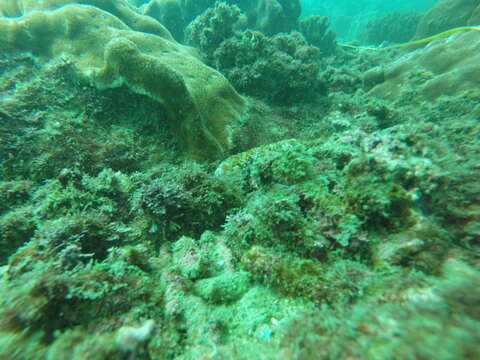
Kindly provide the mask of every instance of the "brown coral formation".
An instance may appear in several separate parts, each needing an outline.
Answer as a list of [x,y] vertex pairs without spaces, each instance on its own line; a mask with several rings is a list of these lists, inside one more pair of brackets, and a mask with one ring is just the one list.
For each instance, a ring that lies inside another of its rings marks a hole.
[[77,2],[70,0],[47,0],[43,1],[31,0],[2,0],[0,3],[0,16],[9,17],[18,17],[34,11],[41,11],[57,9],[67,4],[74,3],[81,3],[79,4],[94,6],[111,14],[118,18],[133,30],[149,33],[161,36],[169,40],[173,40],[170,34],[163,25],[149,17],[137,13],[134,9],[127,1],[123,0],[118,1],[114,0],[86,0]]
[[478,75],[480,71],[480,31],[465,31],[451,37],[435,41],[426,47],[407,54],[385,67],[377,68],[366,73],[364,80],[367,89],[371,88],[370,94],[390,100],[395,100],[405,96],[416,101],[432,101],[443,95],[458,96],[467,91],[478,88],[480,81]]
[[171,35],[155,20],[138,14],[125,1],[95,0],[88,1],[88,5],[71,4],[65,0],[55,0],[39,3],[18,0],[14,3],[7,1],[0,2],[3,15],[8,17],[0,18],[0,30],[5,36],[0,42],[0,49],[6,53],[22,51],[31,52],[46,61],[58,58],[68,58],[89,81],[99,88],[113,88],[125,85],[135,92],[150,97],[163,105],[176,130],[179,142],[189,157],[200,160],[222,157],[227,154],[230,146],[229,122],[243,114],[245,103],[221,74],[203,64],[190,49],[173,41]]

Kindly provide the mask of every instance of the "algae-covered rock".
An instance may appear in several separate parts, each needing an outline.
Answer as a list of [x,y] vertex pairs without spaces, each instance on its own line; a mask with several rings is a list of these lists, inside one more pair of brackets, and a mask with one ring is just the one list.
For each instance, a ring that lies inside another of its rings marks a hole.
[[[160,34],[158,31],[144,32],[133,31],[138,27],[135,21],[143,17],[132,17],[127,23],[121,20],[127,16],[118,17],[114,16],[116,11],[108,12],[96,6],[73,4],[57,8],[55,7],[68,1],[46,3],[45,8],[49,5],[49,10],[28,12],[28,9],[36,9],[27,2],[18,4],[17,11],[12,10],[9,2],[5,1],[0,3],[4,15],[21,16],[9,18],[0,18],[0,31],[6,35],[0,42],[0,50],[7,53],[29,51],[46,61],[56,58],[68,58],[90,82],[99,88],[113,88],[126,85],[134,92],[145,95],[164,105],[169,118],[174,124],[179,142],[189,156],[194,159],[204,160],[210,158],[221,157],[226,154],[230,146],[229,123],[243,113],[245,103],[221,74],[206,66],[194,56],[191,49],[182,46],[173,41],[168,32]],[[136,24],[133,29],[128,24],[131,20]],[[101,5],[113,3],[108,2],[98,2]],[[126,13],[135,14],[131,8]],[[158,22],[159,30],[164,28]],[[103,7],[110,11],[108,6]]]
[[206,271],[208,264],[207,254],[201,249],[197,241],[191,238],[183,236],[173,244],[173,260],[182,276],[189,279],[196,279],[202,276]]
[[[443,95],[450,96],[458,96],[467,91],[474,91],[480,84],[479,72],[480,74],[480,53],[479,49],[480,31],[465,31],[451,37],[435,41],[425,48],[414,51],[407,54],[380,70],[377,68],[365,73],[365,79],[372,84],[378,83],[370,90],[370,94],[389,100],[397,99],[401,94],[418,101],[432,101]],[[375,81],[372,80],[372,74],[375,74]]]
[[214,229],[220,227],[229,211],[239,204],[239,200],[232,190],[228,189],[228,183],[210,175],[200,166],[195,167],[190,165],[189,167],[176,168],[175,173],[168,176],[162,176],[143,187],[139,193],[138,205],[146,214],[152,223],[150,232],[161,234],[164,239],[175,239],[180,235],[198,236],[206,229]]
[[408,275],[403,282],[403,293],[398,294],[396,303],[388,304],[380,302],[370,306],[356,305],[334,309],[325,307],[316,309],[286,323],[279,346],[285,349],[284,358],[299,360],[340,358],[345,359],[427,359],[475,359],[477,355],[477,345],[479,340],[478,303],[479,296],[478,292],[480,276],[479,272],[462,264],[450,264],[444,268],[444,276],[440,279],[436,280],[434,286],[425,287],[425,281],[415,274]]
[[225,272],[217,276],[197,281],[194,286],[194,292],[207,302],[216,303],[229,303],[237,300],[250,288],[250,278],[248,273],[244,272]]

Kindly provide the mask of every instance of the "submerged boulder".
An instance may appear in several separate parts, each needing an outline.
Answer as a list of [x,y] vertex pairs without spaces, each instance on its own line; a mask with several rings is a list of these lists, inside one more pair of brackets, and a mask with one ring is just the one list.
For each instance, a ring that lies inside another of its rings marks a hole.
[[166,29],[153,19],[140,15],[125,1],[91,0],[78,4],[69,4],[69,0],[54,0],[41,2],[0,0],[0,32],[5,35],[0,40],[0,49],[2,53],[30,52],[46,62],[55,59],[65,59],[73,63],[82,75],[97,88],[114,88],[126,85],[132,91],[152,98],[164,106],[169,119],[173,123],[180,144],[190,158],[198,160],[217,158],[225,156],[230,148],[229,123],[244,113],[246,103],[221,74],[202,63],[191,48],[176,43]]

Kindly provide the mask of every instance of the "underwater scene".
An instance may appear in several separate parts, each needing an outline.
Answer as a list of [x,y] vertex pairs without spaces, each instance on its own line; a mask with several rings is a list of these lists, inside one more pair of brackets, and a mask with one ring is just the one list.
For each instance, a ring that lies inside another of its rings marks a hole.
[[480,0],[81,0],[0,0],[0,360],[480,360]]

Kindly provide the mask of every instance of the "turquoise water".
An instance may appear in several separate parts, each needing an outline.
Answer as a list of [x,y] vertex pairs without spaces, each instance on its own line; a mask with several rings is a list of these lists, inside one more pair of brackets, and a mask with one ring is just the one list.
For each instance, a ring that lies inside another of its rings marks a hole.
[[362,37],[362,32],[368,21],[396,11],[426,11],[439,1],[437,0],[412,0],[408,1],[398,0],[387,1],[375,0],[362,0],[358,1],[340,0],[302,0],[302,16],[304,17],[315,14],[329,16],[332,22],[333,27],[339,37],[343,40],[357,40]]
[[394,11],[417,10],[424,11],[429,9],[434,5],[440,1],[436,0],[394,0],[386,2],[381,0],[361,0],[357,1],[339,0],[302,0],[302,13],[304,17],[312,14],[339,15],[346,16],[369,12],[381,14]]

